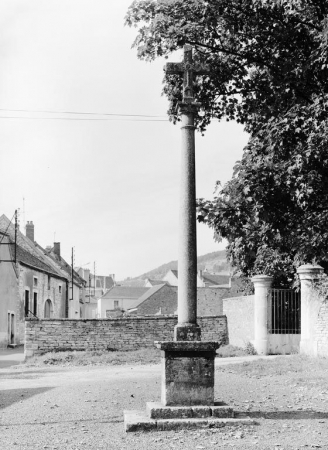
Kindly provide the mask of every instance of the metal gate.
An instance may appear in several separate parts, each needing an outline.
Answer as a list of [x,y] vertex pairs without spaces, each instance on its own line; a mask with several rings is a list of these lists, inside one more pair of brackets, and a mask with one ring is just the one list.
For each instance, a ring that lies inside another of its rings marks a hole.
[[268,319],[268,332],[271,334],[301,334],[301,302],[300,293],[294,290],[282,289],[271,289],[269,292],[271,303],[271,308],[269,308],[269,316],[272,315]]

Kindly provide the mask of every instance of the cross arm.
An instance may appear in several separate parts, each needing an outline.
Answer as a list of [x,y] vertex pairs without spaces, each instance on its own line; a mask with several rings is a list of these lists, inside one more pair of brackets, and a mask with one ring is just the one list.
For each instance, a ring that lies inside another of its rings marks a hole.
[[183,62],[179,63],[166,63],[164,69],[167,74],[183,74],[185,70],[185,67]]

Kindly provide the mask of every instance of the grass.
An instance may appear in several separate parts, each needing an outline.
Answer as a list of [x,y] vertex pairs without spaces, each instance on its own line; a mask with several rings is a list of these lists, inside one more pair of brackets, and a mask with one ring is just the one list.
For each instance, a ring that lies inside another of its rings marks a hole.
[[231,357],[248,356],[252,354],[256,354],[256,353],[253,347],[249,342],[244,348],[239,347],[235,346],[229,344],[221,347],[217,350],[217,356],[223,358],[227,357]]
[[51,352],[28,359],[24,366],[28,367],[38,367],[46,365],[67,366],[110,365],[139,364],[155,364],[160,362],[160,350],[151,348],[149,349],[141,349],[133,351],[77,351],[55,352]]
[[[49,352],[42,355],[32,357],[26,361],[25,366],[30,367],[55,366],[86,366],[91,365],[95,366],[106,365],[143,364],[158,364],[160,361],[160,350],[151,348],[135,350],[136,351],[100,351],[96,350],[92,351],[67,351]],[[246,356],[250,354],[248,350],[230,345],[226,345],[218,349],[217,353],[217,357]]]
[[270,377],[288,375],[295,378],[295,380],[300,377],[317,377],[322,378],[317,373],[328,372],[328,359],[324,358],[312,358],[305,355],[293,355],[288,357],[283,356],[270,360],[259,359],[259,360],[226,366],[222,366],[219,370],[246,376],[259,378],[264,377]]

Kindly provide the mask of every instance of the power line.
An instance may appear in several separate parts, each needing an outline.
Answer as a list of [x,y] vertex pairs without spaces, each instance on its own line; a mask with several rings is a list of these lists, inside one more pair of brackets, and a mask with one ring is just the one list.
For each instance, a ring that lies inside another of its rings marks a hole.
[[86,115],[109,116],[132,117],[143,117],[162,118],[166,116],[153,115],[143,114],[129,114],[113,113],[109,113],[87,112],[65,111],[42,110],[17,109],[10,109],[0,108],[0,111],[17,112],[39,113],[56,114],[65,114],[82,115]]
[[141,122],[168,122],[168,119],[134,119],[112,118],[76,118],[54,117],[35,117],[13,116],[0,116],[0,119],[14,119],[37,120],[56,120],[79,121],[118,121]]

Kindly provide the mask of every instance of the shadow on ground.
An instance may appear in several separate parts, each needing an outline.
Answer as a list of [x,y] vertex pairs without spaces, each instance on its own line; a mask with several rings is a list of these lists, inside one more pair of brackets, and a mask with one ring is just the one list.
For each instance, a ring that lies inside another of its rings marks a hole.
[[273,411],[267,412],[263,411],[241,412],[235,411],[235,417],[244,417],[246,416],[255,419],[260,419],[283,420],[303,420],[324,419],[328,419],[328,413],[319,411]]
[[18,389],[0,390],[0,409],[3,409],[15,403],[25,400],[34,396],[48,391],[54,388],[51,387],[43,387],[39,388],[30,388]]

